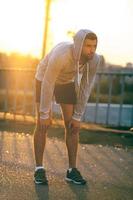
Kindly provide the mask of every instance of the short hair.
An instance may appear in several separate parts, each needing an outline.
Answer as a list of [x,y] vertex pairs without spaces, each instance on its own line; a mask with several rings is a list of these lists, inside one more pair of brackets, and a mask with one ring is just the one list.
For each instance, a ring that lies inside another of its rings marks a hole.
[[91,32],[87,34],[85,38],[86,39],[97,40],[97,35],[95,33]]

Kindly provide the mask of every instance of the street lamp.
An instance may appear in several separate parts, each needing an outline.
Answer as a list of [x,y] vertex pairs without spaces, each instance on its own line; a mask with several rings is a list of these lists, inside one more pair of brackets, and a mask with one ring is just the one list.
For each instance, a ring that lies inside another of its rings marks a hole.
[[43,41],[42,54],[42,58],[45,56],[46,52],[47,44],[48,30],[49,26],[48,28],[49,24],[49,22],[50,10],[51,0],[44,0],[46,1],[45,10],[45,24],[43,37]]

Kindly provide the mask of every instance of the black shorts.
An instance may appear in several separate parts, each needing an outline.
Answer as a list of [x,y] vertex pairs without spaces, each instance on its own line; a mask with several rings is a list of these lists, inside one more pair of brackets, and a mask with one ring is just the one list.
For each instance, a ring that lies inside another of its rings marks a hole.
[[70,104],[76,104],[77,101],[75,89],[75,85],[74,82],[72,82],[67,84],[57,85],[55,87],[54,92],[56,103],[61,104],[59,103]]
[[[59,103],[70,104],[76,104],[77,101],[75,89],[75,85],[74,82],[71,82],[71,83],[59,85],[55,85],[54,91],[54,95],[55,97],[56,103],[61,104]],[[41,86],[41,82],[37,80],[36,81],[36,102],[39,103],[40,101]]]

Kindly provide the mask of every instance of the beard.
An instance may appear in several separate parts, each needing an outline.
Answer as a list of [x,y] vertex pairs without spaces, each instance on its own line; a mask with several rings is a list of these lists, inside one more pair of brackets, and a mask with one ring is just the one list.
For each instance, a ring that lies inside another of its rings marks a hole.
[[93,59],[94,53],[93,54],[87,55],[85,55],[81,54],[81,61],[83,64],[89,61],[89,60]]

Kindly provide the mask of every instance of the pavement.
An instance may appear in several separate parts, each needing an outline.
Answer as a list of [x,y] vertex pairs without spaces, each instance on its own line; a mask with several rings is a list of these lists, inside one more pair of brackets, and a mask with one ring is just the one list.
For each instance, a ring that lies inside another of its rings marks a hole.
[[102,145],[99,143],[95,144],[79,144],[79,149],[77,161],[78,167],[87,181],[87,185],[83,186],[75,185],[71,183],[67,183],[64,179],[66,174],[66,170],[68,166],[67,153],[64,141],[53,137],[48,137],[46,148],[44,155],[44,162],[49,182],[49,186],[36,186],[33,181],[34,167],[33,135],[22,132],[15,132],[11,129],[7,131],[0,127],[0,196],[0,200],[133,200],[133,148],[126,146],[122,148],[118,146],[108,145]]

